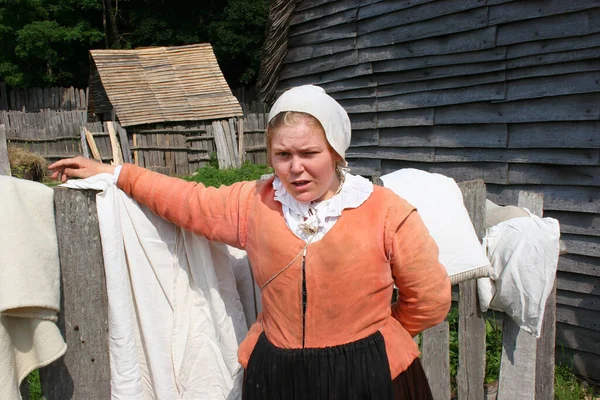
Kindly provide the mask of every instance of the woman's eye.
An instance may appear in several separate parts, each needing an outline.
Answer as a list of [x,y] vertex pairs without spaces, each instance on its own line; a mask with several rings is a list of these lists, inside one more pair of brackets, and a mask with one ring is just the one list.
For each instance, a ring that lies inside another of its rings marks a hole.
[[285,152],[277,152],[276,155],[280,157],[285,157],[289,155],[289,153]]

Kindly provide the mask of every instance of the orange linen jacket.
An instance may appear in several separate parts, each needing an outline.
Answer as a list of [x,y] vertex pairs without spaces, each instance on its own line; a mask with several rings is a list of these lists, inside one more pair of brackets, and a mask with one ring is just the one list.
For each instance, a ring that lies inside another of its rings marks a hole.
[[[392,378],[408,368],[420,353],[412,337],[423,330],[440,322],[446,317],[451,301],[450,282],[447,273],[438,260],[438,249],[414,207],[388,189],[377,186],[364,204],[354,209],[345,209],[336,223],[320,241],[308,245],[305,258],[305,272],[307,301],[303,331],[301,255],[305,242],[294,235],[286,225],[281,204],[274,199],[273,179],[238,183],[228,187],[212,188],[155,173],[126,163],[117,181],[120,188],[163,218],[197,234],[246,250],[259,288],[291,262],[290,267],[267,284],[261,291],[263,311],[239,347],[238,355],[241,365],[245,368],[261,331],[278,348],[301,348],[303,341],[306,348],[320,348],[344,344],[369,336],[379,330],[384,338]],[[398,302],[390,305],[394,282],[399,290]]]

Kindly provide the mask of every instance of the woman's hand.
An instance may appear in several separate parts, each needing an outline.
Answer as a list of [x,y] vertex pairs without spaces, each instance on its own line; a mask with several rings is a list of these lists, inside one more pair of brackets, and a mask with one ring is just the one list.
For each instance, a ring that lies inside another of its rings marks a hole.
[[63,159],[51,164],[48,168],[53,171],[51,177],[56,180],[60,180],[64,183],[69,178],[85,178],[102,173],[107,173],[114,174],[115,166],[98,162],[81,156],[78,156],[74,158]]

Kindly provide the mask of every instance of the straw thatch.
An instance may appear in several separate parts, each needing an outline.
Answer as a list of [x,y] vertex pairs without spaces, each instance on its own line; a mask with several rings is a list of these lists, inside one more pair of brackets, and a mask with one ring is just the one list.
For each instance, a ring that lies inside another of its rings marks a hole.
[[279,72],[286,54],[288,45],[288,34],[291,20],[296,3],[294,0],[272,0],[266,31],[266,37],[263,45],[261,61],[261,65],[257,82],[257,88],[259,99],[264,102],[268,102],[272,100],[279,81]]
[[90,110],[96,113],[105,112],[113,108],[122,126],[127,126],[163,122],[222,119],[232,117],[242,116],[242,110],[237,100],[233,95],[222,74],[210,44],[199,44],[175,47],[156,47],[131,50],[90,50],[92,65],[90,84]]

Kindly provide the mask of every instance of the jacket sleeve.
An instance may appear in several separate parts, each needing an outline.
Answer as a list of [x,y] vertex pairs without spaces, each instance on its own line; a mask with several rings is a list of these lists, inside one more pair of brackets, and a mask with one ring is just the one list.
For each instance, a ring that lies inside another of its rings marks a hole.
[[424,330],[439,323],[445,319],[451,305],[451,285],[447,272],[439,261],[439,252],[437,246],[416,210],[412,210],[408,215],[399,225],[392,238],[390,260],[395,283],[398,288],[398,301],[392,305],[392,314],[413,337]]
[[256,187],[255,182],[242,182],[229,186],[223,186],[219,188],[207,187],[199,183],[186,181],[178,178],[170,177],[130,164],[124,164],[119,175],[117,186],[140,203],[148,207],[152,212],[182,228],[203,236],[210,240],[219,241],[241,249],[245,246],[246,224],[247,209],[251,195]]

